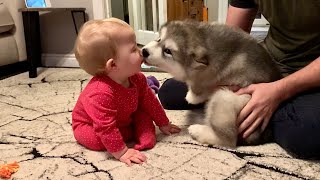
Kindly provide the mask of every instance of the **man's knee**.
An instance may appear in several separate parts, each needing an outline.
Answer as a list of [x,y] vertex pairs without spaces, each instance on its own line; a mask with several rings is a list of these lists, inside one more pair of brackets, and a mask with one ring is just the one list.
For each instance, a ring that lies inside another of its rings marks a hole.
[[160,101],[162,105],[165,109],[174,110],[180,110],[193,109],[203,107],[203,104],[197,105],[189,104],[185,99],[188,89],[187,85],[185,83],[177,81],[171,78],[171,79],[166,80],[162,85],[159,90],[158,96]]
[[160,101],[162,105],[165,109],[174,109],[178,108],[178,106],[179,102],[184,101],[184,98],[187,91],[187,89],[186,85],[173,79],[167,79],[162,85],[159,90],[158,96]]

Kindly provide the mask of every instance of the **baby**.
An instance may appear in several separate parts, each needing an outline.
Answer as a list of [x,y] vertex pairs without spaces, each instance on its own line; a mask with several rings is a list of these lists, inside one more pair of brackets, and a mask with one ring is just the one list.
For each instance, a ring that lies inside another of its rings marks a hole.
[[[116,158],[130,166],[132,162],[140,164],[146,160],[146,156],[138,150],[150,149],[154,147],[156,142],[155,128],[153,121],[164,134],[179,133],[181,129],[170,123],[160,103],[147,83],[146,78],[140,71],[141,65],[143,61],[140,50],[137,46],[136,39],[133,29],[127,23],[115,18],[110,18],[103,20],[91,20],[84,24],[80,31],[75,44],[75,56],[81,68],[93,76],[93,77],[81,93],[75,106],[72,113],[72,126],[75,139],[82,145],[91,150],[106,150]],[[125,142],[135,140],[135,144],[133,148],[128,148]]]

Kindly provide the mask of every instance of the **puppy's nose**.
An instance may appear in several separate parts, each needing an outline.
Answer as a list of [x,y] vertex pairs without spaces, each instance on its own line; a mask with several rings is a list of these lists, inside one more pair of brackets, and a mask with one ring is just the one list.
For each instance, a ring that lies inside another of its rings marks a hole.
[[146,58],[150,55],[148,51],[146,51],[148,50],[144,48],[143,50],[142,48],[142,54],[144,58]]

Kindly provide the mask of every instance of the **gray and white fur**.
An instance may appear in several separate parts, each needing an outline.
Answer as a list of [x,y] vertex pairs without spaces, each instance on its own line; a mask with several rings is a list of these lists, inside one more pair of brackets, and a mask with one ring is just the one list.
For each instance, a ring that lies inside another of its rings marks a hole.
[[[202,143],[230,147],[235,147],[239,141],[238,137],[236,121],[237,115],[250,99],[251,95],[238,95],[226,88],[220,88],[229,85],[236,85],[241,87],[245,87],[254,83],[271,82],[281,78],[281,74],[270,56],[263,46],[256,41],[253,37],[241,30],[220,24],[210,24],[192,21],[171,21],[161,26],[158,39],[149,43],[143,47],[142,52],[145,59],[145,63],[159,68],[171,74],[174,78],[187,84],[188,88],[186,99],[190,104],[198,104],[203,102],[207,102],[204,116],[205,121],[204,125],[197,124],[192,125],[188,128],[189,132],[194,139]],[[256,144],[259,140],[262,132],[259,127],[255,132],[244,141],[249,144]]]

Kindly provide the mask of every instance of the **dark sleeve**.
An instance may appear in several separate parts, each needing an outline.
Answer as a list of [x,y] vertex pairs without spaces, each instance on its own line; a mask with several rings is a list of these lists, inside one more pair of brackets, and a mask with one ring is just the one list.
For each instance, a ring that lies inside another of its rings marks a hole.
[[255,8],[256,6],[256,2],[255,4],[254,0],[231,0],[229,1],[231,6],[239,8]]

